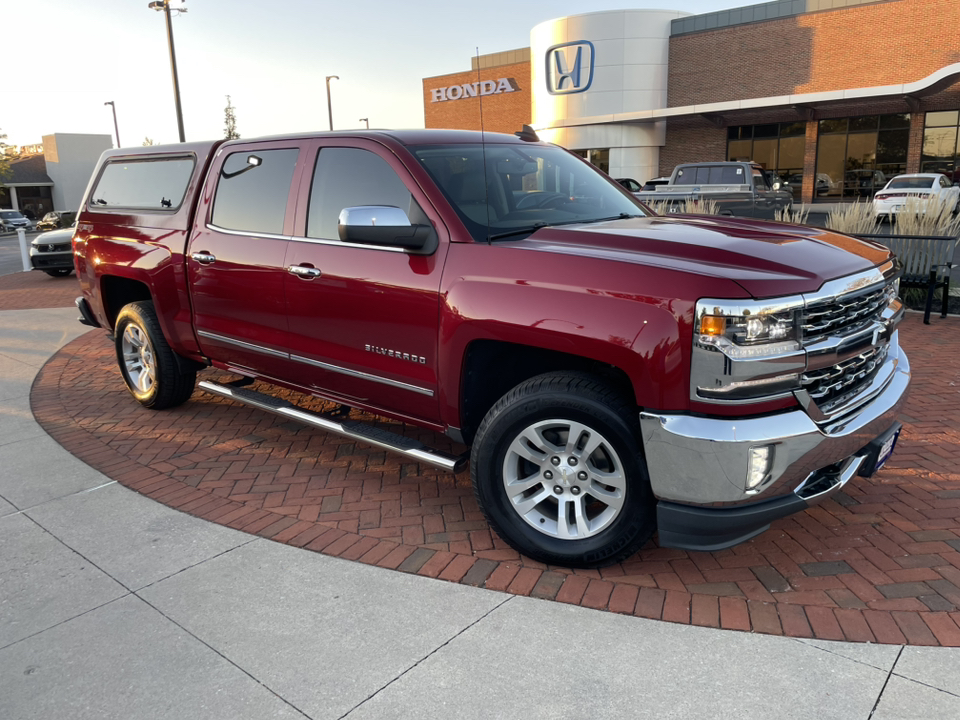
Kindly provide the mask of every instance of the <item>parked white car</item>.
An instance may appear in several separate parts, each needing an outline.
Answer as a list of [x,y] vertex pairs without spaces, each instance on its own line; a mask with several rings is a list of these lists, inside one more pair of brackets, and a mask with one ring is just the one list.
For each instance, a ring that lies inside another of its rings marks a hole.
[[945,175],[937,173],[900,174],[893,178],[879,191],[875,195],[873,204],[875,215],[879,218],[891,218],[903,209],[906,202],[912,198],[931,201],[939,199],[951,209],[956,212],[960,195],[960,187],[954,186]]

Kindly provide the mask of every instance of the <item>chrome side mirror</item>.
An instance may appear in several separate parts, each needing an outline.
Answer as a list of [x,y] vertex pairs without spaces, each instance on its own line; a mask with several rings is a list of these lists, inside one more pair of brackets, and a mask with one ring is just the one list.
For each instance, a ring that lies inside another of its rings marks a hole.
[[357,206],[343,209],[339,215],[338,226],[392,227],[407,227],[411,226],[409,219],[404,211],[394,206]]
[[391,206],[360,206],[342,209],[338,221],[338,233],[341,241],[374,246],[401,248],[407,250],[422,250],[433,234],[433,228],[429,225],[412,225],[404,210]]

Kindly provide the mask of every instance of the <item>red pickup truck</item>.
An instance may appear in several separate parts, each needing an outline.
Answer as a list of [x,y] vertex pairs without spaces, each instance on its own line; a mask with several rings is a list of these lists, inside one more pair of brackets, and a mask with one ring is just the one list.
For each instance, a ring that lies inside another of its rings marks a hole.
[[[517,550],[546,563],[591,567],[623,560],[659,530],[659,545],[704,550],[725,548],[761,533],[773,519],[798,511],[834,493],[857,474],[872,475],[892,452],[910,379],[909,361],[898,345],[898,262],[881,246],[814,228],[719,217],[657,217],[618,185],[579,157],[526,133],[514,136],[433,130],[330,133],[112,150],[103,155],[86,191],[73,241],[82,321],[112,333],[121,372],[135,399],[156,410],[185,403],[194,391],[197,370],[211,365],[241,376],[236,382],[200,382],[202,389],[453,472],[469,465],[478,500],[494,529]],[[434,430],[471,447],[468,456],[454,456],[337,413],[314,413],[248,386],[254,379]]]

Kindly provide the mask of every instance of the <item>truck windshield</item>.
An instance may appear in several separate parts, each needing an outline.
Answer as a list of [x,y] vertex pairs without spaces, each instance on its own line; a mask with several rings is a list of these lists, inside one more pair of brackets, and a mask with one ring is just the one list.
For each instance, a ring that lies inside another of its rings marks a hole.
[[518,237],[544,226],[600,221],[651,214],[631,195],[593,166],[559,147],[538,145],[522,146],[499,144],[413,147],[412,151],[451,203],[475,240],[484,242],[504,237]]

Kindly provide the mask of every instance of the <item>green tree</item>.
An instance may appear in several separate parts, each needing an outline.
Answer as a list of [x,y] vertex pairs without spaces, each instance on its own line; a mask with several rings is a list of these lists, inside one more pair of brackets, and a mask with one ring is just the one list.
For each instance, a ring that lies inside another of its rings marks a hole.
[[239,139],[240,135],[237,129],[235,110],[231,102],[231,96],[227,94],[227,104],[225,108],[225,138],[228,140]]

